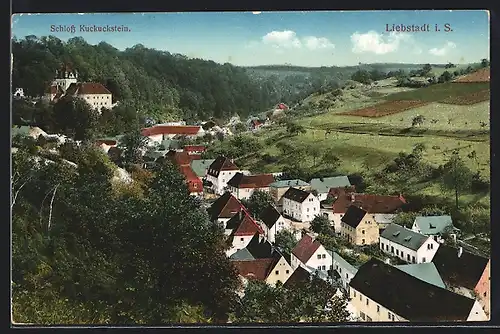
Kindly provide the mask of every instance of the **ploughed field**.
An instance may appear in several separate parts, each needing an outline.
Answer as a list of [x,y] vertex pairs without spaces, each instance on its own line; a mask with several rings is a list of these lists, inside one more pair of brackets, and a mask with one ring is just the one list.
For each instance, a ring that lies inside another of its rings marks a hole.
[[366,117],[380,117],[398,113],[415,108],[424,106],[430,103],[435,102],[459,105],[471,105],[485,101],[490,100],[490,91],[489,82],[476,82],[468,83],[464,82],[458,83],[452,82],[450,83],[438,84],[419,89],[392,94],[385,97],[383,102],[371,106],[337,114],[340,115],[346,115]]

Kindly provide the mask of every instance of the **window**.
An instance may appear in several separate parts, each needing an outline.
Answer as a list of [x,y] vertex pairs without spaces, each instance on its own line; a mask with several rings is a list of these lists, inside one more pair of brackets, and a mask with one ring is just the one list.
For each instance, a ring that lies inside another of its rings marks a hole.
[[382,251],[384,248],[384,244],[382,242],[381,245],[380,244]]
[[348,273],[346,273],[346,279],[349,279]]
[[429,251],[431,248],[431,244],[428,244],[427,247]]
[[286,270],[286,274],[289,274],[289,270]]
[[396,249],[396,255],[400,256],[399,255],[399,251],[400,250]]
[[426,262],[426,258],[424,256],[422,259],[422,262]]
[[401,252],[401,256],[404,260],[404,254],[402,250]]
[[365,239],[362,239],[362,244],[365,244]]
[[362,320],[365,320],[366,318],[365,314],[362,312],[360,312],[360,316]]
[[323,272],[325,269],[326,271],[326,266],[324,264],[322,267]]
[[407,254],[407,259],[408,263],[410,260],[410,256],[411,255]]
[[369,300],[370,299],[366,298],[366,303],[367,307],[369,304]]
[[326,258],[326,254],[322,254],[322,258],[325,259]]
[[321,259],[321,255],[319,253],[317,256],[317,259]]
[[356,297],[356,291],[353,291],[353,296]]
[[430,249],[433,249],[433,244],[431,243],[432,244],[428,244],[430,245]]
[[243,242],[244,240],[244,238],[240,238],[240,241]]
[[377,313],[380,313],[380,305],[377,305]]
[[392,321],[396,321],[395,320],[394,314],[391,315]]
[[279,270],[276,270],[275,273],[277,275],[279,275]]
[[417,262],[415,260],[415,256],[412,256],[412,263],[413,263]]
[[389,245],[386,245],[386,251],[389,251]]
[[307,208],[307,212],[311,211],[309,210],[311,209]]
[[365,230],[362,230],[362,234],[365,234]]
[[362,295],[359,296],[360,301],[362,301]]
[[321,266],[318,266],[317,269],[320,270],[321,270]]
[[485,297],[487,296],[487,292],[485,291],[483,294],[484,298]]
[[334,269],[333,268],[333,265],[330,265],[330,270]]
[[388,319],[391,319],[391,314],[392,313],[388,312]]
[[394,248],[395,247],[391,246],[391,253],[395,254],[394,253]]

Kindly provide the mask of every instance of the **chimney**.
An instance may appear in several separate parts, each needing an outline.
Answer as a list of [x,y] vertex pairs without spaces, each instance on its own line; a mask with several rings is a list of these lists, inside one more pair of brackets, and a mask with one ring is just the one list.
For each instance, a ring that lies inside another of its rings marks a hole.
[[463,252],[463,247],[460,246],[458,250],[458,258],[460,258]]
[[243,211],[244,210],[240,209],[239,214],[239,220],[242,220],[243,216]]

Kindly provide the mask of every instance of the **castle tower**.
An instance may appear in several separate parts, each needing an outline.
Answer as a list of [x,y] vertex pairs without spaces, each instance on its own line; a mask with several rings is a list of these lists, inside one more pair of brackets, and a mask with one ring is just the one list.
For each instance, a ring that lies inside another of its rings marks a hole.
[[62,65],[60,69],[56,70],[56,76],[54,81],[53,84],[58,86],[65,92],[72,83],[77,83],[78,81],[78,74],[76,70],[73,70],[71,66],[67,64],[63,65]]

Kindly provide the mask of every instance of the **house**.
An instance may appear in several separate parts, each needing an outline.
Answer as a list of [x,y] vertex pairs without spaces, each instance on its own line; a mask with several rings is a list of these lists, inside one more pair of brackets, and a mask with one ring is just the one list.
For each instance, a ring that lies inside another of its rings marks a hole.
[[254,131],[259,129],[260,128],[264,125],[264,121],[262,121],[258,119],[254,119],[250,121],[250,130]]
[[232,260],[231,263],[235,266],[238,273],[243,280],[245,285],[245,280],[255,279],[258,280],[263,281],[270,285],[276,285],[278,282],[285,283],[293,273],[293,270],[283,255],[277,252],[269,258],[259,258],[252,260]]
[[260,219],[264,223],[261,225],[264,231],[266,237],[269,241],[274,243],[277,233],[283,230],[290,230],[292,227],[289,220],[285,219],[274,205],[269,204],[260,215]]
[[472,298],[476,298],[480,302],[488,316],[490,315],[490,259],[467,252],[463,251],[461,247],[457,249],[446,245],[441,245],[432,260],[448,289]]
[[446,286],[435,266],[433,262],[428,263],[410,264],[403,265],[399,265],[393,266],[396,268],[414,277],[430,284],[432,284],[438,287],[446,289]]
[[392,223],[396,215],[394,214],[375,213],[373,216],[374,220],[377,222],[380,232],[382,232]]
[[255,260],[255,257],[249,252],[247,248],[244,248],[237,251],[230,256],[229,259],[233,261],[246,261]]
[[209,167],[215,160],[216,159],[201,159],[197,160],[192,160],[191,163],[191,167],[200,180],[203,180],[205,177]]
[[192,158],[187,152],[180,152],[171,150],[164,156],[178,166],[181,173],[184,177],[187,183],[188,189],[191,195],[198,196],[203,193],[203,184],[196,174],[192,169],[190,165]]
[[294,187],[294,188],[306,191],[311,191],[311,186],[307,182],[297,179],[292,180],[283,180],[274,182],[269,185],[271,197],[280,205],[282,205],[282,200],[281,202],[282,197],[290,187]]
[[373,258],[360,267],[354,277],[350,282],[350,294],[351,302],[357,311],[358,320],[370,322],[389,321],[431,322],[442,321],[485,321],[487,318],[479,303],[473,299],[465,297],[421,280],[395,267],[384,263],[376,258]]
[[117,147],[119,143],[120,139],[124,136],[115,136],[117,137],[113,137],[98,139],[95,142],[95,144],[99,147],[106,153],[108,153],[109,149],[112,147]]
[[[335,200],[332,205],[333,219],[333,224],[336,229],[341,226],[341,220],[350,206],[353,205],[360,207],[367,212],[376,217],[377,214],[384,214],[385,219],[394,217],[397,210],[402,208],[406,203],[404,196],[388,196],[356,193],[352,192],[337,192],[338,196],[334,197]],[[329,192],[333,195],[335,193]],[[393,216],[389,216],[390,213]]]
[[224,156],[220,156],[209,166],[206,177],[206,180],[212,183],[212,189],[216,194],[220,194],[224,193],[226,187],[228,182],[236,173],[240,172],[240,169],[236,166],[232,160]]
[[371,214],[369,214],[364,210],[353,205],[351,205],[344,216],[342,217],[341,234],[344,237],[350,242],[356,245],[369,245],[379,243],[379,227]]
[[30,137],[34,139],[38,139],[41,135],[43,137],[47,137],[47,133],[40,128],[39,127],[25,126],[15,126],[11,128],[11,137],[13,138],[16,136],[26,137]]
[[64,96],[71,96],[78,97],[84,100],[94,109],[101,110],[102,108],[111,109],[113,106],[112,98],[112,94],[105,86],[100,83],[82,82],[84,83],[71,83],[65,92]]
[[416,217],[412,227],[412,230],[418,233],[433,237],[437,242],[443,243],[444,241],[442,238],[443,235],[448,232],[455,232],[456,229],[453,225],[451,216],[446,215],[444,216],[422,216]]
[[310,183],[312,190],[317,192],[317,195],[320,201],[326,200],[329,192],[331,188],[336,188],[351,187],[351,184],[347,176],[336,176],[338,177],[315,178],[310,181]]
[[193,138],[201,136],[205,133],[204,132],[201,126],[174,125],[166,125],[161,124],[150,127],[141,129],[141,134],[148,139],[147,146],[153,146],[161,144],[165,140],[173,139],[173,138],[181,136],[185,136],[187,138]]
[[13,93],[13,97],[16,98],[21,99],[19,98],[23,98],[25,97],[24,90],[23,88],[16,88],[15,92]]
[[295,188],[291,187],[293,188],[289,188],[283,196],[283,214],[296,220],[300,222],[309,222],[313,220],[316,216],[320,214],[320,203],[317,197],[310,193],[306,191]]
[[332,252],[332,257],[333,269],[337,274],[341,284],[342,288],[349,294],[349,284],[351,280],[356,274],[358,269],[352,265],[343,258],[336,252]]
[[206,151],[206,146],[202,145],[187,145],[185,146],[184,146],[183,150],[189,154],[191,154],[200,155]]
[[240,201],[234,197],[231,193],[227,192],[221,196],[209,207],[207,211],[212,222],[217,222],[224,230],[226,227],[226,223],[234,216],[244,208]]
[[225,228],[225,234],[228,235],[228,242],[230,246],[228,250],[226,251],[226,255],[229,257],[237,251],[246,247],[252,239],[256,233],[263,236],[264,232],[261,228],[248,213],[244,208],[237,213],[233,217],[227,221]]
[[51,84],[47,89],[45,93],[45,98],[50,101],[53,101],[63,96],[71,84],[76,84],[78,81],[78,72],[72,68],[69,64],[62,64],[60,68],[55,71],[55,75],[54,80]]
[[304,234],[302,238],[293,249],[291,255],[291,264],[292,268],[296,269],[301,264],[307,267],[315,268],[320,272],[325,274],[333,268],[332,256],[329,253],[318,241],[313,239],[309,234]]
[[286,288],[291,288],[295,286],[301,286],[305,283],[311,281],[312,277],[311,273],[302,266],[304,265],[300,265],[296,268],[295,268],[292,274],[284,284],[285,289]]
[[380,236],[380,249],[384,252],[390,255],[395,256],[408,263],[422,263],[431,262],[440,245],[440,244],[431,237],[420,234],[396,224],[390,224]]
[[269,185],[274,182],[274,177],[270,174],[246,175],[241,172],[237,172],[227,183],[228,188],[229,186],[229,191],[239,199],[249,199],[255,190],[269,192]]
[[286,104],[282,103],[280,103],[276,105],[275,109],[279,110],[283,110],[285,111],[289,109],[289,108]]

